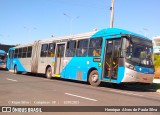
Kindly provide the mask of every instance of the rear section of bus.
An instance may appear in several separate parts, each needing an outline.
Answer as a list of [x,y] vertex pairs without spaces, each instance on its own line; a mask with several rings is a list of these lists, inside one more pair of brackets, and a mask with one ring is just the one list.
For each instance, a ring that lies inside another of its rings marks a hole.
[[6,69],[4,68],[6,68],[6,64],[7,54],[5,51],[1,50],[0,51],[0,68]]

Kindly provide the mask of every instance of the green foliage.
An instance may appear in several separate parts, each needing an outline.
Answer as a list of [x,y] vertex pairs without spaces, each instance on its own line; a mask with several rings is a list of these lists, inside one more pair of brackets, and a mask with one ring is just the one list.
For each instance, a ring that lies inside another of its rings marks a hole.
[[158,68],[160,65],[160,55],[156,54],[154,56],[154,62],[155,68]]
[[17,44],[14,46],[18,46],[22,44]]

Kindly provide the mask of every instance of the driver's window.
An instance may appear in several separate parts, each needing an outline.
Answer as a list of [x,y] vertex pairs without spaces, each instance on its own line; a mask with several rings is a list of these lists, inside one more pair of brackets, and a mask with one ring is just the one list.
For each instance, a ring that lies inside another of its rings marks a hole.
[[124,57],[129,56],[130,52],[129,54],[130,50],[129,41],[125,36],[123,39],[122,37],[122,43],[121,50],[120,57]]

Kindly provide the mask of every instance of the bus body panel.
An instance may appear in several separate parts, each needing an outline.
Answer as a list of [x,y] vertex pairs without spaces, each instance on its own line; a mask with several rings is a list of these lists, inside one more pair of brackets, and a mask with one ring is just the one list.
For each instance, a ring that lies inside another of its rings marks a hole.
[[[148,83],[152,83],[153,82],[154,74],[151,73],[151,74],[140,72],[135,71],[128,68],[125,68],[125,72],[124,77],[122,81],[123,82],[135,82]],[[152,69],[148,70],[150,71],[151,70],[152,72]]]
[[118,76],[117,83],[121,83],[124,76],[125,68],[126,67],[120,66],[118,68]]
[[39,58],[38,66],[39,64],[38,68],[38,72],[36,73],[40,73],[45,74],[47,67],[51,67],[52,69],[52,74],[54,77],[54,66],[55,60],[54,62],[55,58],[56,57],[49,57],[51,58],[47,57],[43,57]]
[[136,72],[141,73],[150,74],[154,74],[154,68],[150,68],[139,66],[135,66],[135,68]]
[[88,71],[92,68],[96,69],[97,71],[98,69],[99,77],[100,81],[102,79],[101,76],[101,67],[98,67],[99,62],[93,62],[93,58],[91,57],[73,57],[68,63],[62,71],[61,74],[63,79],[64,78],[78,80],[83,81],[87,81],[87,79]]
[[[18,63],[16,63],[17,67],[20,68],[22,68],[17,70],[21,71],[24,71],[25,69],[25,72],[31,72],[31,58],[21,58],[21,60],[20,58]],[[18,60],[19,59],[16,60],[17,62]],[[22,67],[23,65],[23,69]],[[19,67],[19,66],[20,66],[21,67]]]
[[39,57],[38,66],[38,73],[45,73],[46,68],[49,64],[50,66],[52,62],[52,58],[42,57],[40,59]]
[[17,71],[24,72],[28,72],[24,66],[20,59],[16,58],[14,59],[13,60],[13,65],[11,69],[14,70],[15,65],[17,67]]

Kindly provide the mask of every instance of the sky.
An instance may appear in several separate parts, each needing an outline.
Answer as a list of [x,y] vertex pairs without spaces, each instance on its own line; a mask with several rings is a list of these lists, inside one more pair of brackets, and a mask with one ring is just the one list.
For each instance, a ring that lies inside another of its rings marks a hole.
[[[0,0],[0,44],[6,44],[10,45],[23,44],[33,42],[37,40],[41,40],[53,37],[63,36],[73,34],[88,32],[92,31],[95,29],[101,30],[99,29],[109,28],[110,20],[110,12],[111,0]],[[140,34],[145,35],[151,38],[155,36],[160,36],[160,9],[159,4],[160,6],[160,0],[115,0],[115,8],[114,23],[114,27],[124,29]]]

